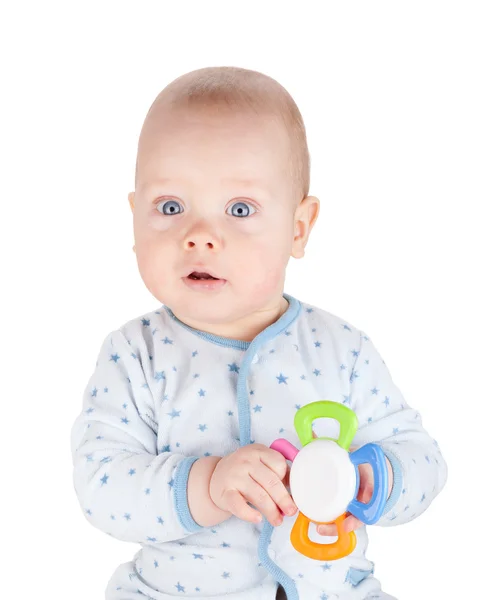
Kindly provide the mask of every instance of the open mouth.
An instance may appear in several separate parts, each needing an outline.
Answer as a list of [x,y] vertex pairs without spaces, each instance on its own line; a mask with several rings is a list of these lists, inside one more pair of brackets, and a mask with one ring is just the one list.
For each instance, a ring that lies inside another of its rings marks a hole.
[[195,280],[218,280],[218,278],[214,277],[207,273],[199,272],[195,272],[195,271],[188,275],[189,280],[190,279]]
[[219,291],[225,286],[227,282],[225,279],[216,277],[210,273],[202,271],[193,271],[183,278],[184,283],[191,289],[203,293],[214,293]]

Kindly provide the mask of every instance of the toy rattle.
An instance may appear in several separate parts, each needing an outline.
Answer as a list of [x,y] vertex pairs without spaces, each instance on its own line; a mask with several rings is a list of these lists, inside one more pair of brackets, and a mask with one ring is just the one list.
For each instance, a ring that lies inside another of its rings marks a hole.
[[[339,559],[351,553],[357,544],[355,532],[344,532],[342,523],[349,513],[368,525],[376,523],[381,516],[387,500],[388,484],[388,474],[385,456],[381,448],[370,442],[354,452],[349,452],[351,442],[358,428],[357,415],[345,405],[325,400],[311,403],[299,409],[295,414],[294,425],[302,446],[300,451],[288,441],[281,438],[274,441],[270,447],[278,451],[292,463],[289,480],[292,497],[299,511],[290,536],[291,543],[297,551],[312,559],[327,561]],[[370,503],[363,503],[357,500],[360,481],[358,465],[368,463],[372,466],[374,477],[374,489]],[[337,524],[338,541],[328,544],[321,544],[310,540],[308,533],[311,520],[316,524]],[[334,418],[341,425],[338,440],[326,437],[313,438],[312,423],[316,418]]]

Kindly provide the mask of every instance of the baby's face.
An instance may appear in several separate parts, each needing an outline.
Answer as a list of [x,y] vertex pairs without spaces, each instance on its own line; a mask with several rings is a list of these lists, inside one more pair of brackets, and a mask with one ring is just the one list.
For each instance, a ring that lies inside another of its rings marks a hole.
[[[289,143],[285,129],[279,123],[260,117],[246,115],[214,116],[201,111],[165,112],[157,116],[143,134],[139,146],[137,187],[130,200],[134,214],[134,229],[136,253],[140,274],[150,292],[162,303],[170,307],[179,318],[209,324],[234,322],[266,307],[279,305],[283,291],[285,271],[289,258],[293,252],[295,229],[294,216],[297,205],[288,172],[289,158]],[[202,280],[196,274],[205,272],[218,279]]]

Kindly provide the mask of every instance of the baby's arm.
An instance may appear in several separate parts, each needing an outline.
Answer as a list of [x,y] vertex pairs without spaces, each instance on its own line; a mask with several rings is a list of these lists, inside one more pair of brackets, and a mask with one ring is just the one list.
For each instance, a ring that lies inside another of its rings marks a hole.
[[361,331],[361,345],[350,376],[351,384],[350,400],[352,408],[358,414],[360,426],[352,444],[358,447],[370,442],[379,444],[392,464],[394,477],[393,488],[383,515],[377,525],[397,525],[410,521],[425,511],[444,486],[447,478],[447,466],[436,441],[432,439],[423,427],[419,413],[407,404],[397,386],[393,383],[390,373],[372,342],[365,334]]
[[[188,481],[191,468],[198,457],[187,457],[178,453],[157,451],[157,425],[153,399],[140,361],[122,332],[118,330],[107,336],[102,345],[94,371],[84,393],[82,412],[72,427],[71,446],[74,468],[74,487],[85,515],[92,525],[120,540],[142,543],[149,541],[160,542],[181,539],[202,528],[193,518],[189,509],[187,494],[198,494],[198,505],[203,512],[206,505],[208,523],[215,524],[230,516],[216,508],[197,486],[203,485],[203,478],[194,478],[195,487],[188,491]],[[204,466],[210,469],[213,458],[204,458],[197,467],[202,471]]]
[[213,456],[203,457],[196,461],[192,467],[189,475],[187,496],[189,509],[195,522],[202,526],[207,527],[214,526],[230,517],[231,513],[224,511],[219,508],[212,502],[209,491],[210,483],[215,468],[221,459],[221,457]]

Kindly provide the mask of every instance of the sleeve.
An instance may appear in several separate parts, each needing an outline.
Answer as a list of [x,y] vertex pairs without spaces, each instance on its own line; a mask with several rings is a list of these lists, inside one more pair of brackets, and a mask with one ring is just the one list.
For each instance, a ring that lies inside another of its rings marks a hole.
[[119,329],[107,336],[102,345],[95,368],[84,391],[82,411],[73,424],[71,435],[71,446],[74,488],[85,516],[93,526],[120,540],[140,543],[178,540],[202,529],[193,519],[188,508],[187,485],[190,469],[198,457],[190,457],[170,452],[157,452],[157,436],[158,426],[154,409],[154,402],[140,359]]
[[391,463],[394,476],[393,487],[382,516],[377,525],[385,526],[402,524],[412,520],[424,512],[443,488],[447,479],[447,466],[437,442],[431,438],[423,426],[420,414],[407,404],[400,391],[395,385],[385,364],[371,340],[361,331],[360,347],[350,375],[351,389],[351,404],[359,419],[359,429],[352,444],[360,447],[367,443],[373,442],[380,446]]

